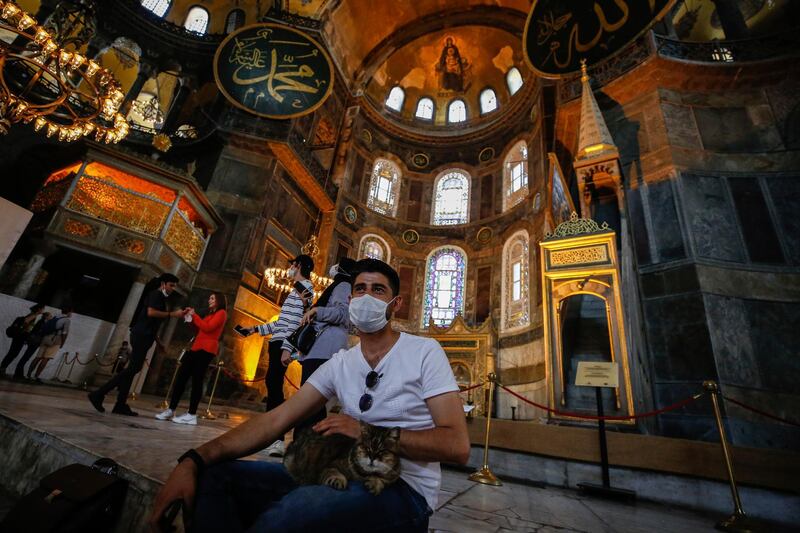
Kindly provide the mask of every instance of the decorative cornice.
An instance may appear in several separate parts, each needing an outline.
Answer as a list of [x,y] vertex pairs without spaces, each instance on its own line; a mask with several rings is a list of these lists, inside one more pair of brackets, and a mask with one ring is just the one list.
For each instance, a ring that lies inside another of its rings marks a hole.
[[599,226],[594,220],[586,218],[579,218],[576,212],[573,211],[569,220],[558,225],[553,233],[546,233],[545,240],[576,236],[586,234],[605,232],[612,231],[606,221]]

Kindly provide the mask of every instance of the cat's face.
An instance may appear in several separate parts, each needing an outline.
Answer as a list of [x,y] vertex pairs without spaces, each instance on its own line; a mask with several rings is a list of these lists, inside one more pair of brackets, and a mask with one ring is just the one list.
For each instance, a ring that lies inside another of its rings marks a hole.
[[362,424],[361,436],[354,447],[351,456],[351,462],[353,466],[361,475],[378,476],[384,476],[396,470],[399,462],[398,454],[399,450],[399,428],[384,428]]

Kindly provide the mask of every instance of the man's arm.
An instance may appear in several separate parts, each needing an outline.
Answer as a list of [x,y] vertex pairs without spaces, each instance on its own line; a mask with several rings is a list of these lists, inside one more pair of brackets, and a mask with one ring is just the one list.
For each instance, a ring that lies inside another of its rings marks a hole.
[[[412,430],[402,429],[400,435],[400,453],[405,457],[416,460],[465,464],[469,458],[470,444],[461,400],[456,392],[449,392],[426,399],[426,403],[431,413],[435,427],[427,430]],[[338,433],[358,438],[360,431],[358,421],[346,415],[338,415],[332,414],[315,425],[313,429],[325,435]]]
[[147,316],[150,317],[162,318],[173,317],[181,317],[185,314],[184,310],[180,309],[172,311],[165,311],[154,308],[147,306]]
[[[326,398],[309,384],[304,384],[298,392],[276,409],[257,415],[219,437],[197,448],[198,452],[207,466],[226,460],[243,457],[261,449],[281,435],[298,421],[318,410],[325,404]],[[193,509],[198,473],[197,467],[192,460],[184,460],[175,467],[164,485],[157,495],[150,518],[151,530],[158,530],[158,521],[172,502],[176,500],[183,500],[185,509]],[[191,517],[191,512],[184,514],[184,521]]]

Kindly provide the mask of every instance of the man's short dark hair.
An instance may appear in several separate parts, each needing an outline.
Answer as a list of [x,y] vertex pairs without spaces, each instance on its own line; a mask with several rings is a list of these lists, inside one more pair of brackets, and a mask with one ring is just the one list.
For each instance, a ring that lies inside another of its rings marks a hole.
[[313,270],[315,265],[313,260],[309,255],[301,254],[294,258],[291,262],[298,264],[301,273],[304,278],[309,278]]
[[359,261],[356,266],[356,271],[353,278],[353,282],[355,283],[355,278],[361,273],[371,272],[383,274],[388,280],[394,296],[399,295],[400,285],[400,281],[398,273],[388,264],[379,260],[370,258],[366,258]]
[[74,307],[71,305],[65,305],[63,306],[62,307],[62,314],[66,315],[74,311]]
[[159,278],[159,282],[162,283],[178,283],[179,281],[178,277],[171,273],[163,273]]

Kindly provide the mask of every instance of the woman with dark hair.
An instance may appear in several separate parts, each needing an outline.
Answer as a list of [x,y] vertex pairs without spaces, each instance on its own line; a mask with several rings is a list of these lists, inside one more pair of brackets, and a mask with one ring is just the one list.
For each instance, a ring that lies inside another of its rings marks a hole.
[[7,353],[0,364],[0,376],[5,375],[7,368],[19,354],[23,346],[28,342],[30,334],[44,310],[44,305],[40,304],[35,304],[30,307],[28,314],[16,318],[8,329],[6,334],[11,333],[12,342]]
[[[305,313],[301,324],[306,324],[312,321],[317,332],[317,338],[308,354],[301,355],[300,362],[302,367],[301,384],[306,382],[313,372],[339,351],[348,348],[348,339],[350,326],[348,310],[352,281],[355,274],[356,261],[348,258],[341,258],[338,264],[332,266],[328,274],[333,278],[333,282],[321,295],[314,306]],[[295,429],[310,426],[325,418],[327,414],[324,407],[299,424]],[[288,365],[289,361],[285,360],[283,364]]]
[[[227,301],[224,294],[214,291],[208,298],[208,312],[204,318],[196,313],[194,309],[190,308],[185,319],[193,324],[198,331],[190,350],[183,355],[178,372],[175,378],[170,404],[168,408],[154,417],[160,420],[171,420],[175,423],[193,425],[197,424],[196,412],[202,395],[203,379],[207,368],[212,359],[217,355],[219,348],[219,340],[222,334],[227,318]],[[177,407],[186,385],[191,376],[192,382],[189,411],[181,416],[174,416]]]

